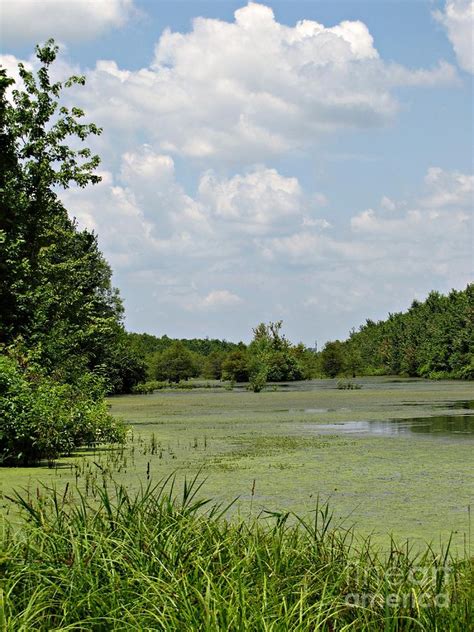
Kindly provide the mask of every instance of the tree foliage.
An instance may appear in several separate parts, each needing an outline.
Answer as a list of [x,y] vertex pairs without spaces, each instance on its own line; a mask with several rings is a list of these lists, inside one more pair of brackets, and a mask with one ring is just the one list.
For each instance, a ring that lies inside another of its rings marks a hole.
[[[339,372],[358,372],[366,374],[389,374],[436,378],[455,378],[474,379],[474,284],[469,284],[464,291],[453,290],[447,295],[443,295],[438,292],[431,292],[425,301],[414,301],[406,312],[391,314],[387,319],[376,323],[369,320],[357,331],[352,331],[348,340],[343,343],[334,342],[330,343],[329,350],[339,343]],[[330,375],[327,364],[328,346],[322,353],[323,370]]]
[[[135,382],[145,376],[144,362],[126,350],[122,303],[117,291],[112,286],[110,268],[99,250],[96,235],[86,230],[80,230],[59,199],[58,189],[97,183],[101,178],[94,172],[100,161],[83,142],[102,131],[95,124],[83,122],[84,112],[78,108],[66,108],[61,100],[63,90],[84,83],[84,77],[73,76],[64,82],[51,82],[49,69],[59,51],[52,40],[35,50],[40,67],[36,74],[19,64],[20,85],[15,86],[4,70],[0,70],[0,346],[3,354],[0,368],[2,419],[0,430],[0,453],[4,461],[50,459],[84,442],[118,439],[119,434],[106,430],[112,426],[103,401],[103,387],[113,392],[130,389]],[[97,384],[101,385],[99,395],[91,395]]]
[[129,353],[128,362],[123,362],[125,333],[122,325],[123,307],[117,290],[112,287],[110,268],[99,249],[96,235],[86,230],[79,230],[75,221],[70,219],[57,194],[58,189],[97,183],[101,179],[95,172],[100,159],[81,143],[90,136],[102,133],[96,125],[83,122],[84,112],[78,108],[68,108],[60,104],[63,90],[85,81],[84,77],[74,75],[64,82],[50,82],[50,67],[57,55],[57,48],[51,40],[42,47],[37,47],[37,57],[41,65],[36,74],[19,65],[23,89],[14,87],[9,101],[6,95],[13,83],[2,70],[0,77],[1,150],[0,259],[0,342],[8,346],[20,338],[27,347],[34,348],[41,364],[51,375],[63,380],[73,380],[85,371],[93,371],[107,378],[110,391],[121,391],[128,387],[131,373],[145,375],[143,362]]
[[188,350],[181,341],[177,341],[161,353],[155,354],[150,363],[152,379],[157,380],[165,380],[176,383],[182,380],[186,380],[199,374],[199,368],[193,353]]

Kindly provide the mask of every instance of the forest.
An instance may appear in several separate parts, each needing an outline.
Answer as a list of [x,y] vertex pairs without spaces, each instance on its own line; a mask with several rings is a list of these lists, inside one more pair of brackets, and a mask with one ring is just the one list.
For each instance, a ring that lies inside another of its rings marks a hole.
[[376,322],[369,320],[356,331],[352,330],[347,340],[327,343],[322,353],[322,371],[331,377],[344,372],[353,375],[400,375],[414,377],[468,379],[474,379],[474,284],[469,284],[465,290],[452,290],[447,296],[433,290],[424,301],[415,300],[406,312],[390,314],[387,319]]

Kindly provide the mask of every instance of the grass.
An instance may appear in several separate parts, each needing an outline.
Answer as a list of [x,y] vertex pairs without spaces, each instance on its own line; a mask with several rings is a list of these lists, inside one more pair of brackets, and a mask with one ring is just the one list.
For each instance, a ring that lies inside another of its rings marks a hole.
[[454,560],[449,551],[449,542],[442,552],[426,547],[421,553],[392,541],[386,550],[378,550],[368,538],[359,540],[352,530],[334,526],[328,506],[315,500],[311,521],[291,514],[272,512],[242,520],[226,520],[227,508],[204,501],[199,480],[185,481],[180,495],[176,492],[175,479],[147,485],[132,493],[120,484],[111,482],[107,473],[98,469],[86,492],[83,488],[56,490],[39,489],[34,497],[16,494],[14,499],[24,514],[20,529],[6,529],[2,541],[2,597],[0,607],[0,629],[4,632],[60,630],[267,631],[326,631],[362,630],[371,631],[467,631],[473,626],[473,560]]

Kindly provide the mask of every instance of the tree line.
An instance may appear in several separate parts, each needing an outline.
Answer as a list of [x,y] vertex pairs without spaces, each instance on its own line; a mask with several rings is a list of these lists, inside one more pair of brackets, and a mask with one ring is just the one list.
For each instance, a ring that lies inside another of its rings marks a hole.
[[469,284],[464,291],[453,290],[447,295],[432,291],[425,301],[414,301],[406,312],[390,314],[387,319],[376,322],[369,320],[357,330],[352,330],[347,340],[328,341],[318,354],[301,344],[292,344],[281,332],[282,322],[259,324],[253,331],[253,339],[249,345],[213,339],[189,339],[174,340],[166,336],[156,337],[149,334],[127,333],[129,350],[141,358],[146,366],[148,381],[177,382],[195,377],[235,382],[249,382],[252,390],[261,390],[267,382],[284,382],[309,379],[382,375],[397,375],[410,377],[474,379],[474,284]]
[[127,333],[130,350],[142,358],[146,365],[148,380],[176,382],[194,377],[235,382],[249,382],[257,388],[259,383],[290,381],[308,379],[316,375],[315,355],[302,344],[294,345],[281,333],[282,322],[261,323],[253,331],[253,340],[248,346],[242,342],[236,343],[215,339],[172,339],[166,336],[156,337],[149,334]]
[[449,378],[462,379],[474,379],[474,284],[468,284],[465,290],[453,290],[446,295],[432,291],[424,301],[414,300],[407,311],[388,315],[387,319],[376,322],[369,320],[356,331],[352,331],[346,341],[332,341],[326,344],[321,354],[321,368],[326,375],[333,377],[340,374],[359,375],[402,375],[435,379]]

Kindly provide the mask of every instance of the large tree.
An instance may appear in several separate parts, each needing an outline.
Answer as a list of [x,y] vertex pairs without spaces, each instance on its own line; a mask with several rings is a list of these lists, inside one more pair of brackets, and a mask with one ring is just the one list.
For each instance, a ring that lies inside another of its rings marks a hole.
[[122,322],[123,308],[118,292],[112,286],[110,268],[99,250],[96,235],[86,230],[80,230],[59,199],[57,189],[98,183],[101,177],[94,173],[101,160],[82,144],[89,136],[101,134],[101,129],[92,123],[83,123],[84,112],[76,107],[69,108],[62,104],[62,91],[76,84],[84,85],[85,77],[73,76],[64,82],[51,82],[50,67],[56,58],[58,49],[52,40],[35,50],[41,68],[35,73],[18,64],[22,86],[14,86],[2,69],[0,77],[0,135],[1,165],[0,186],[1,192],[0,215],[0,342],[7,346],[19,341],[29,348],[35,348],[42,366],[68,380],[85,370],[94,370],[109,378],[111,390],[120,390],[130,377],[120,375],[120,366],[125,366],[143,376],[144,368],[134,357],[122,358],[126,352]]

